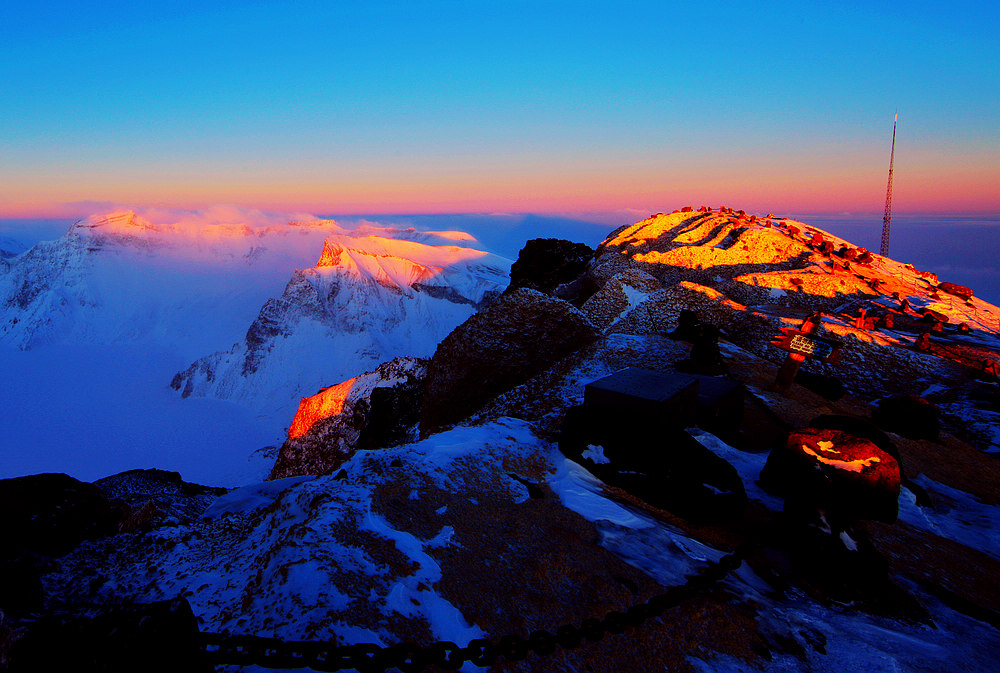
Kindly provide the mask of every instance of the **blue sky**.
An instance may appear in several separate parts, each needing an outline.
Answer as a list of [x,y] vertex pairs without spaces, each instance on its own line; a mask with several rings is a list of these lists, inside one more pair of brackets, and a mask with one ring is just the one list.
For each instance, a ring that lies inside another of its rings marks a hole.
[[690,202],[724,202],[760,209],[878,210],[883,194],[893,111],[900,109],[897,208],[915,210],[999,211],[1000,67],[996,49],[1000,12],[992,3],[901,3],[875,7],[866,3],[724,3],[701,8],[671,3],[458,2],[368,3],[289,2],[139,3],[14,2],[5,6],[0,24],[0,65],[4,136],[0,155],[0,216],[62,214],[67,203],[88,201],[196,207],[215,202],[339,212],[531,210],[557,212],[629,208],[661,210]]

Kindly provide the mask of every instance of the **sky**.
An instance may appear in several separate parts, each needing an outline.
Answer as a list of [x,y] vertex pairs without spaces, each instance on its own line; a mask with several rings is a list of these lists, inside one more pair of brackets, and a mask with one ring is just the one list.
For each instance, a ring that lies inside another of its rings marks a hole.
[[309,2],[85,2],[8,0],[0,9],[0,218],[77,217],[111,206],[201,208],[214,204],[314,213],[651,213],[689,205],[728,205],[754,212],[879,213],[884,203],[894,113],[899,112],[895,159],[894,212],[1000,213],[1000,8],[996,2],[779,2],[773,3],[571,2]]

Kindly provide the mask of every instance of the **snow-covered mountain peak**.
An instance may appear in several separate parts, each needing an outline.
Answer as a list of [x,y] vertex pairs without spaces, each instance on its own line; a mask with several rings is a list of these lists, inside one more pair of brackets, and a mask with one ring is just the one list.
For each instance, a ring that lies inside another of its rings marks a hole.
[[[465,247],[445,245],[429,245],[422,242],[371,235],[360,237],[338,235],[327,238],[320,258],[313,270],[318,273],[355,276],[361,282],[373,283],[408,296],[422,285],[436,286],[452,284],[451,279],[456,273],[469,274],[472,266],[504,267],[501,260],[483,251]],[[467,299],[477,303],[482,298],[478,292]]]
[[[428,357],[446,334],[508,286],[511,261],[475,248],[450,245],[433,245],[420,241],[385,236],[337,234],[326,238],[317,265],[295,271],[281,296],[267,301],[246,333],[246,338],[228,350],[203,357],[175,377],[171,385],[185,396],[215,397],[246,402],[264,409],[287,407],[332,380],[343,380],[400,355]],[[402,236],[423,236],[417,232],[386,229],[381,233],[398,233]],[[336,357],[317,358],[316,353],[337,353]]]
[[101,214],[95,214],[77,222],[72,226],[71,231],[86,230],[97,230],[103,233],[128,234],[136,234],[137,232],[160,231],[158,227],[146,219],[139,216],[132,210],[127,210]]

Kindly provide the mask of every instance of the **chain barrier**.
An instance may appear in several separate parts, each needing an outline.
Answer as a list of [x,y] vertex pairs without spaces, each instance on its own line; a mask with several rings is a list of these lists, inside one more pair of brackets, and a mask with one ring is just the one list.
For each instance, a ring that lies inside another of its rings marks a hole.
[[526,638],[519,635],[505,635],[496,642],[486,639],[473,639],[464,648],[450,641],[440,641],[427,646],[403,643],[385,647],[373,644],[340,645],[313,641],[290,641],[246,635],[200,634],[201,653],[208,665],[254,665],[271,669],[295,669],[306,668],[322,672],[356,670],[360,673],[380,673],[393,669],[408,673],[415,673],[433,665],[446,670],[458,670],[467,662],[483,667],[490,666],[500,657],[513,661],[522,661],[532,652],[540,656],[550,656],[558,647],[571,651],[588,642],[598,642],[607,634],[617,635],[657,617],[708,590],[742,565],[757,544],[746,541],[733,552],[724,556],[681,584],[623,611],[611,611],[601,619],[589,618],[578,624],[566,624],[553,630],[536,630]]

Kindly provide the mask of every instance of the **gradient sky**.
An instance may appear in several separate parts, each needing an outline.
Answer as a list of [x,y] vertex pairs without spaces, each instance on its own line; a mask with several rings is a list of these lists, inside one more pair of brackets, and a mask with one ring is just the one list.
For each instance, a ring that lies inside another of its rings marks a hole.
[[688,204],[725,204],[760,212],[881,212],[894,111],[899,110],[894,201],[897,212],[1000,212],[1000,10],[997,2],[901,3],[843,2],[724,3],[614,2],[134,2],[33,2],[9,0],[0,7],[0,217],[82,216],[107,204],[198,208],[214,203],[324,213],[531,212],[554,213],[668,210]]

